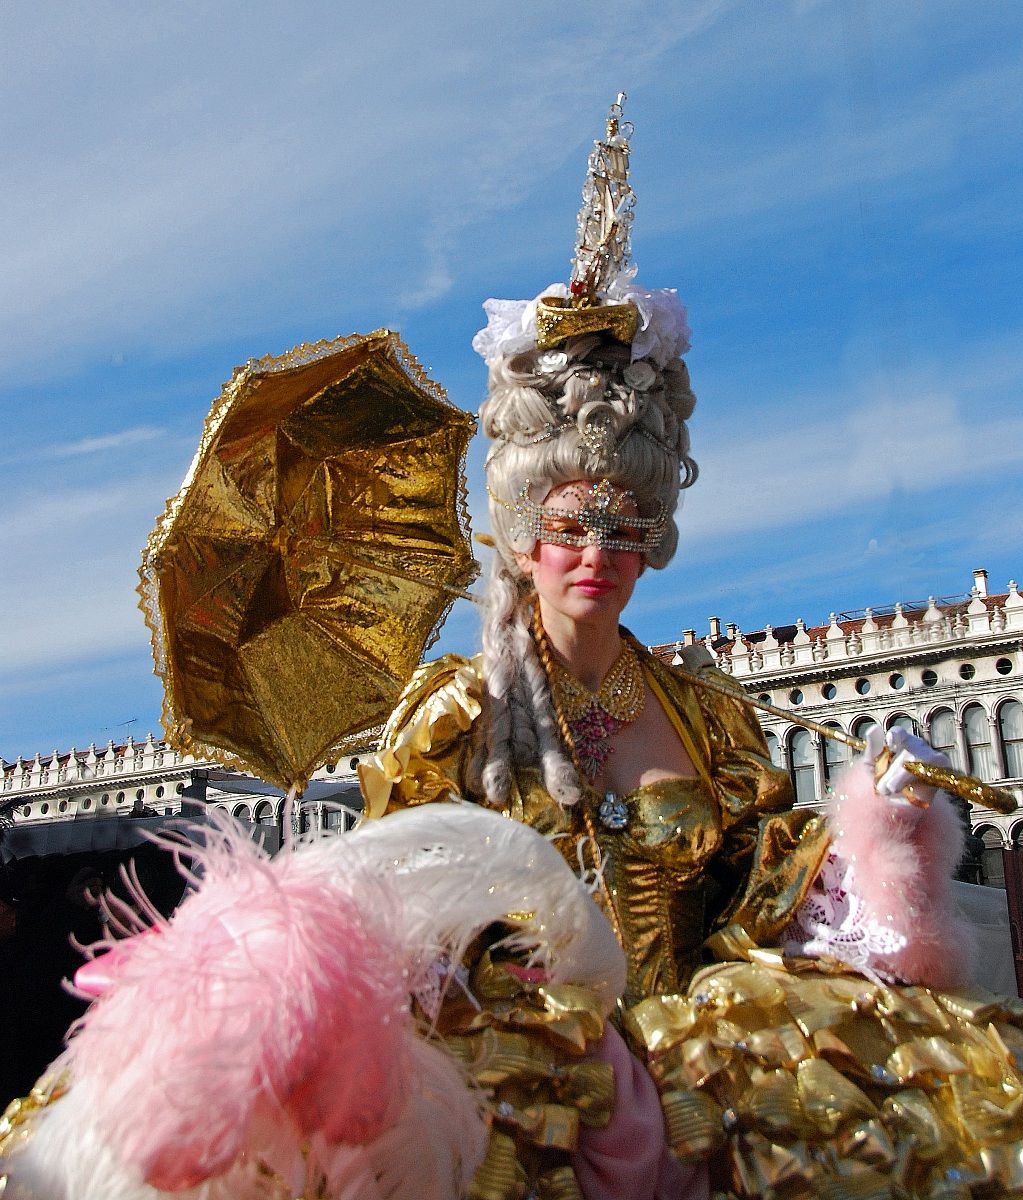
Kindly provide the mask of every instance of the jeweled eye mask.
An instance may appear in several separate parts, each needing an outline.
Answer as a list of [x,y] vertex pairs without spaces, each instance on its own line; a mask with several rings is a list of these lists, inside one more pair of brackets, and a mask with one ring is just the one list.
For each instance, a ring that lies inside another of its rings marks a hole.
[[621,550],[649,554],[659,546],[667,524],[667,513],[662,504],[656,517],[644,517],[624,514],[622,510],[628,502],[635,502],[632,493],[618,487],[605,479],[592,484],[574,484],[562,489],[558,497],[579,498],[579,508],[565,508],[538,504],[529,497],[529,483],[522,487],[513,506],[495,497],[495,500],[516,513],[515,541],[531,539],[574,548],[596,545],[605,550]]

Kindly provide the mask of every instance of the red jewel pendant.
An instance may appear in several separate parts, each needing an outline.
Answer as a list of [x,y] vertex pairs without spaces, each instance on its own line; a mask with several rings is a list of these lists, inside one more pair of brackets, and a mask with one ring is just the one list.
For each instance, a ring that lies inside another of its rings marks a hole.
[[577,755],[589,782],[593,782],[599,775],[613,750],[610,738],[629,723],[614,717],[597,704],[591,704],[581,717],[568,723]]

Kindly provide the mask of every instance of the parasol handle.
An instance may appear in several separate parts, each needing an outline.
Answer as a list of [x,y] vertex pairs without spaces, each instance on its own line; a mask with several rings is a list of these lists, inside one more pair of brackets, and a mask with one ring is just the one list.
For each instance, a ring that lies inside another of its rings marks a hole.
[[296,840],[296,833],[294,823],[295,808],[299,791],[297,784],[292,784],[287,793],[282,815],[282,822],[284,834],[284,839],[287,849],[294,849],[294,844]]
[[[1006,815],[1016,812],[1016,803],[1011,794],[962,771],[912,760],[902,764],[906,770],[927,784],[953,794],[972,803]],[[738,687],[694,674],[676,665],[675,670],[695,686],[721,694],[798,725],[827,738],[838,741],[859,752],[865,750],[866,744],[863,739],[750,696]],[[454,596],[479,604],[480,598],[455,586],[414,576],[389,566],[390,573],[445,591]],[[476,540],[485,545],[493,545],[492,539],[477,533]]]
[[[973,776],[950,767],[941,767],[912,759],[902,764],[906,770],[925,783],[958,796],[965,800],[1003,814],[1012,814],[1016,809],[1016,801],[1010,793],[988,784]],[[724,695],[781,718],[862,752],[866,747],[865,741],[843,731],[797,715],[767,702],[752,697],[738,687],[695,674],[676,665],[673,669],[695,686]]]

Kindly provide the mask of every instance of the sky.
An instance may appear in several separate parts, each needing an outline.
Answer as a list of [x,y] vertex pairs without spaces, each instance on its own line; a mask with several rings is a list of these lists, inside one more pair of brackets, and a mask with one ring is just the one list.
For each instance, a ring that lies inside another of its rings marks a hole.
[[[684,500],[679,553],[667,570],[645,573],[627,619],[642,641],[668,643],[715,615],[748,631],[858,608],[967,592],[974,568],[987,568],[995,592],[1023,575],[1019,515],[1023,438],[1023,206],[1023,10],[1012,0],[967,5],[957,0],[620,0],[614,5],[404,0],[367,7],[310,0],[177,0],[165,4],[7,0],[0,8],[0,402],[4,428],[0,498],[0,756],[9,759],[159,732],[161,694],[134,589],[142,545],[190,463],[207,410],[236,365],[301,342],[394,327],[460,408],[478,408],[486,372],[469,345],[487,296],[530,297],[567,276],[586,157],[617,91],[627,92],[636,208],[632,250],[645,286],[679,288],[695,334],[688,360],[698,403],[691,434],[702,477]],[[474,651],[479,623],[473,604],[457,602],[434,650]],[[482,515],[482,447],[469,460],[470,505]]]

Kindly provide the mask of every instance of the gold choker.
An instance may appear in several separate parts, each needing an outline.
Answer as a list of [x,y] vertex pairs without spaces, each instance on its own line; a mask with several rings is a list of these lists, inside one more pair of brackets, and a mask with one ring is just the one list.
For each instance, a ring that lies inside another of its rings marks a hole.
[[591,691],[550,654],[544,656],[556,712],[577,766],[591,784],[597,779],[613,749],[611,738],[623,728],[635,721],[643,710],[645,699],[645,681],[638,655],[630,643],[624,643],[621,652],[612,665],[597,692]]
[[634,722],[643,710],[645,699],[645,687],[642,669],[635,649],[629,643],[623,643],[622,650],[608,671],[597,692],[592,692],[552,655],[550,663],[550,681],[566,719],[571,722],[580,721],[594,706],[624,724]]

